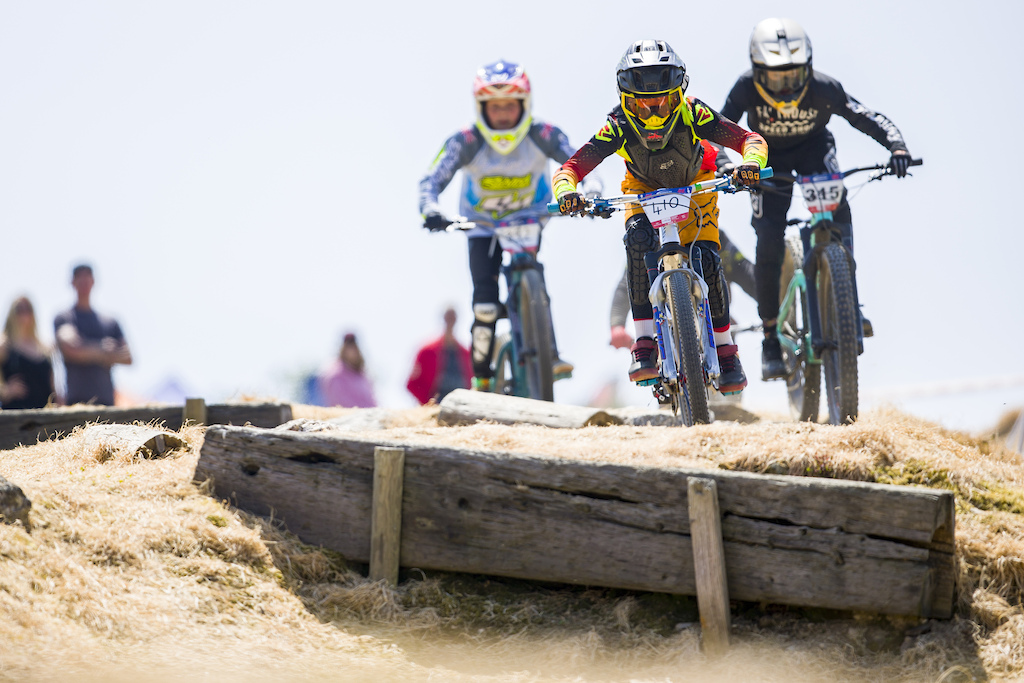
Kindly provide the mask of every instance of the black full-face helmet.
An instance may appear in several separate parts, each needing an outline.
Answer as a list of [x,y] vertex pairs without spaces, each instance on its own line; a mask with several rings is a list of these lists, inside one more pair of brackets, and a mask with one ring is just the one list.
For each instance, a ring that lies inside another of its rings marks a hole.
[[655,40],[641,40],[631,44],[621,59],[616,70],[620,102],[630,124],[644,146],[653,151],[664,148],[681,116],[684,103],[683,99],[688,83],[685,64],[665,41]]

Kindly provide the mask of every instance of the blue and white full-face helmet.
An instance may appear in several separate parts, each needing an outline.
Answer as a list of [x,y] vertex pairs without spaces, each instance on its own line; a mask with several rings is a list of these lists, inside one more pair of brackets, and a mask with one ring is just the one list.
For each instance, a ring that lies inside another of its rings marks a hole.
[[[489,145],[501,154],[509,154],[521,143],[528,133],[532,122],[531,105],[531,89],[529,80],[522,66],[515,63],[501,60],[481,67],[477,72],[473,87],[473,92],[476,103],[476,125]],[[509,98],[519,100],[521,104],[521,112],[518,122],[510,129],[499,130],[492,127],[485,114],[485,101]]]

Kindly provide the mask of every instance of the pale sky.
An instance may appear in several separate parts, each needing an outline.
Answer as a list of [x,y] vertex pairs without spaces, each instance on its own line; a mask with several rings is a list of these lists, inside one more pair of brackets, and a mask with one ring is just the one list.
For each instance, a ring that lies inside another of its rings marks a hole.
[[[911,179],[872,184],[852,200],[862,300],[876,330],[860,362],[864,406],[892,399],[912,412],[974,430],[991,425],[1007,407],[1024,405],[1023,231],[1012,179],[1022,101],[1017,43],[1024,12],[1019,3],[859,3],[785,2],[673,3],[633,11],[621,3],[490,3],[184,2],[0,2],[0,223],[7,238],[0,278],[0,311],[22,292],[34,301],[44,340],[52,341],[52,316],[71,305],[70,267],[83,260],[95,266],[94,307],[119,319],[135,354],[135,366],[115,370],[118,387],[145,397],[171,376],[210,401],[246,394],[288,398],[293,376],[329,362],[346,330],[358,331],[382,404],[397,407],[415,403],[403,388],[417,347],[441,331],[440,313],[449,302],[460,312],[459,337],[468,342],[470,286],[464,236],[428,234],[420,228],[415,186],[447,135],[472,123],[471,81],[478,65],[501,58],[524,63],[534,87],[534,116],[560,126],[578,147],[596,131],[615,102],[614,67],[629,42],[646,36],[668,40],[689,65],[690,93],[718,110],[737,76],[748,68],[747,43],[752,25],[768,16],[792,16],[813,40],[815,68],[841,80],[849,93],[893,119],[924,164]],[[621,218],[600,222],[558,219],[548,224],[543,251],[560,349],[577,367],[577,377],[556,388],[556,400],[584,404],[609,380],[621,381],[621,397],[633,405],[650,405],[649,391],[625,386],[627,354],[607,347],[608,307],[624,261]],[[759,381],[759,340],[748,334],[738,339],[751,384],[744,400],[752,408],[786,411],[784,385]],[[831,122],[842,167],[886,161],[887,151],[836,117]],[[751,258],[754,244],[747,201],[738,197],[723,201],[722,227]],[[744,324],[756,321],[754,304],[736,289],[733,314]],[[609,159],[597,171],[613,191],[623,174],[621,160]],[[941,396],[941,390],[1009,380],[1008,387]],[[442,199],[454,213],[459,177]],[[1008,160],[1005,171],[989,160]]]

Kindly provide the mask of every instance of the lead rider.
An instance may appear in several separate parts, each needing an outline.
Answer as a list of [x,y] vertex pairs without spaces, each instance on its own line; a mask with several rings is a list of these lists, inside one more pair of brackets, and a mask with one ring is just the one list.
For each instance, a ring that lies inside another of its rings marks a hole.
[[[461,168],[464,178],[459,210],[469,221],[492,226],[498,221],[527,220],[543,225],[548,218],[546,206],[552,194],[548,178],[548,158],[563,164],[575,151],[564,133],[555,126],[535,120],[531,114],[531,86],[523,67],[511,62],[499,61],[479,68],[473,85],[476,113],[475,126],[459,131],[449,138],[419,184],[419,202],[425,228],[434,231],[443,230],[453,222],[442,214],[437,198]],[[472,338],[473,388],[486,391],[491,389],[493,374],[490,362],[493,352],[495,324],[503,314],[499,298],[499,276],[503,253],[488,230],[470,230],[468,234],[470,271],[474,288]],[[574,366],[558,357],[557,346],[554,350],[553,375],[558,379],[570,377]]]
[[[741,153],[744,161],[734,170],[733,178],[741,185],[756,184],[767,161],[768,149],[763,138],[736,125],[697,99],[684,95],[689,80],[684,63],[665,41],[644,39],[630,45],[616,68],[620,104],[609,114],[605,125],[554,175],[554,190],[562,214],[577,214],[584,209],[584,198],[577,190],[577,183],[612,153],[625,158],[626,172],[621,188],[627,194],[679,187],[714,178],[717,150],[704,140],[718,143]],[[719,255],[717,193],[694,196],[690,215],[679,227],[680,244],[694,243],[692,267],[700,272],[708,285],[715,344],[720,364],[719,391],[724,394],[737,394],[748,384],[730,331],[729,298]],[[658,377],[653,308],[648,295],[650,283],[643,256],[659,248],[659,239],[641,206],[635,204],[626,211],[625,238],[629,294],[637,339],[631,350],[630,380],[646,384]]]

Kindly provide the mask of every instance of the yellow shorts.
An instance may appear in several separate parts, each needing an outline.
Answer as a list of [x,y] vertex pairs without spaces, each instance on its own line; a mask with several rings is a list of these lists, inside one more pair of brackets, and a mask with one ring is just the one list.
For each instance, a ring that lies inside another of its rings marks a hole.
[[[685,245],[697,240],[705,240],[715,242],[721,249],[718,226],[719,210],[717,204],[718,192],[710,192],[696,196],[691,199],[691,210],[689,218],[679,225],[680,242]],[[624,194],[638,194],[652,191],[657,188],[650,187],[640,181],[627,170],[625,179],[622,181],[621,188]],[[693,182],[713,180],[715,176],[714,171],[701,170]],[[626,219],[643,211],[641,205],[632,205],[626,208]]]

